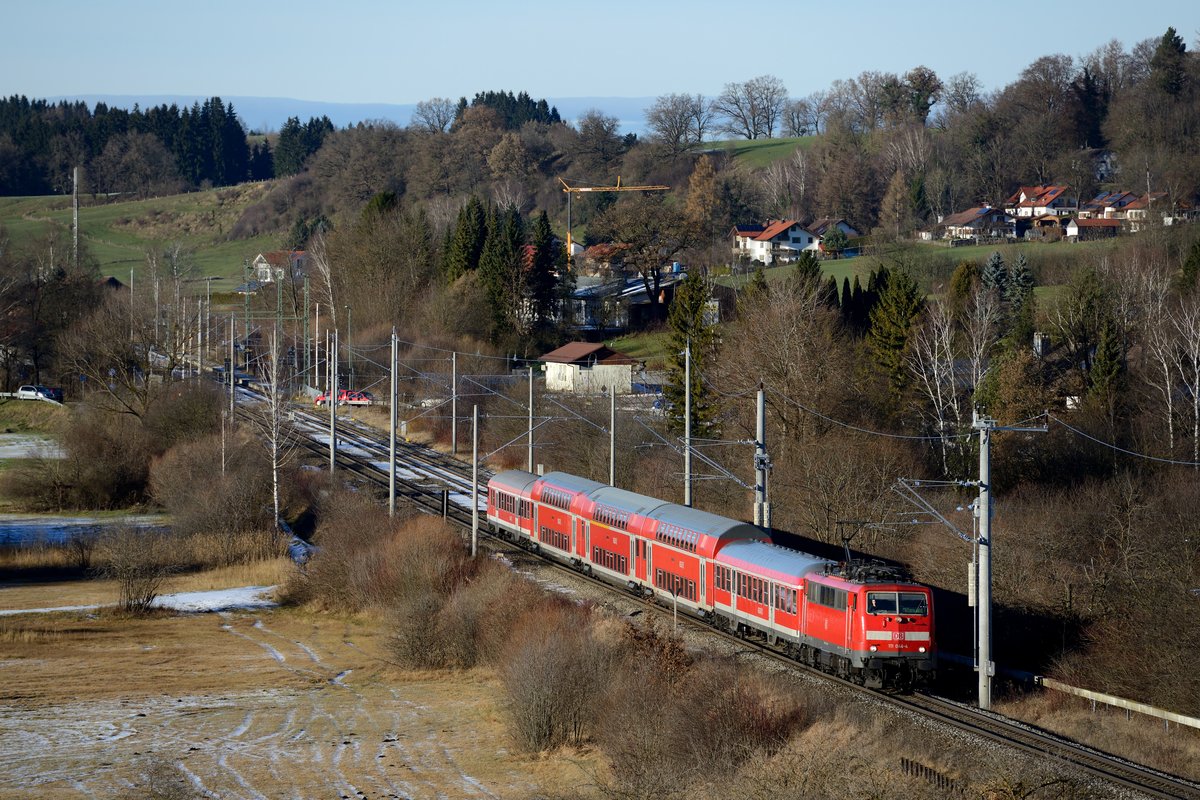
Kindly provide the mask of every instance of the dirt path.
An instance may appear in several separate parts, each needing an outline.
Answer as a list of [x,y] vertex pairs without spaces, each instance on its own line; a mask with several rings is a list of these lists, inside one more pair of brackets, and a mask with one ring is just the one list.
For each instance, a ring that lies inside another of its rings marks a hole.
[[139,621],[60,614],[5,618],[0,630],[0,797],[142,797],[149,774],[166,774],[196,796],[230,798],[521,798],[582,783],[583,773],[566,758],[532,760],[510,751],[495,683],[488,674],[406,674],[387,665],[382,625],[376,621],[337,619],[281,610],[158,617]]

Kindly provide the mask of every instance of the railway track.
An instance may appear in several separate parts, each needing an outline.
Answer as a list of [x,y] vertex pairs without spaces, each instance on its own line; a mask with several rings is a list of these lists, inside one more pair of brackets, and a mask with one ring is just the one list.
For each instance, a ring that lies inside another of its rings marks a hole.
[[[1045,758],[1117,787],[1153,798],[1180,798],[1200,800],[1200,784],[1132,763],[1021,723],[925,693],[898,695],[876,692],[800,664],[763,643],[719,631],[703,621],[685,614],[680,617],[709,634],[735,642],[795,671],[818,675],[853,691],[864,692],[896,708],[925,717],[990,742],[997,743],[1037,757]],[[427,512],[443,516],[470,528],[470,466],[422,446],[397,442],[397,496]],[[388,447],[373,431],[338,420],[338,466],[372,484],[387,489]],[[305,433],[300,444],[318,457],[328,455],[328,417],[320,418],[308,411],[296,411],[297,427]],[[555,559],[543,558],[541,562],[576,579],[604,587],[607,591],[622,592],[620,588],[573,569]],[[483,525],[480,530],[494,549],[518,558],[531,556],[529,552],[498,537],[490,536]],[[651,601],[646,604],[659,613],[670,614],[670,610]],[[485,484],[489,474],[480,469],[480,485]],[[442,491],[448,491],[451,502],[444,504]],[[478,497],[475,507],[485,510]]]

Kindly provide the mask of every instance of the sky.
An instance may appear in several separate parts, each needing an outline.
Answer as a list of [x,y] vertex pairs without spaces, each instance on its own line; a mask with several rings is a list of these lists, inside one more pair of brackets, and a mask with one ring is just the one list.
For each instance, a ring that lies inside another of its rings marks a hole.
[[1115,37],[1128,47],[1174,26],[1193,50],[1200,35],[1200,3],[1195,0],[1094,0],[1072,5],[878,1],[738,3],[734,0],[593,0],[584,4],[563,0],[340,0],[37,0],[33,2],[4,2],[5,45],[0,50],[0,96],[19,94],[37,98],[93,94],[158,94],[281,97],[330,102],[407,104],[434,97],[456,98],[487,89],[525,91],[534,97],[654,97],[671,92],[716,95],[725,84],[767,74],[778,76],[797,98],[868,70],[902,72],[923,63],[944,78],[962,71],[975,72],[987,89],[1001,88],[1037,57],[1058,52],[1080,57]]

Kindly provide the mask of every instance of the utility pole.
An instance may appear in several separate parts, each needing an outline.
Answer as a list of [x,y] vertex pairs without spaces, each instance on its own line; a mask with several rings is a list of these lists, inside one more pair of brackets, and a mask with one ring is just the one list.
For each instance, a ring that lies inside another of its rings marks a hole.
[[477,552],[478,532],[479,528],[478,511],[478,405],[473,405],[472,440],[472,489],[469,501],[472,521],[471,536],[471,557],[475,559]]
[[319,303],[315,303],[315,325],[313,339],[313,387],[319,389],[321,383],[319,369],[320,354],[319,345],[319,337],[320,333],[319,322]]
[[609,482],[610,486],[615,486],[616,448],[615,428],[616,424],[616,418],[615,387],[610,387],[610,420],[609,433],[610,457]]
[[354,369],[353,364],[352,341],[351,317],[352,311],[351,306],[346,305],[347,317],[347,357],[348,379],[348,384],[346,388],[349,390],[354,388]]
[[692,431],[691,392],[692,394],[691,376],[690,337],[685,344],[685,432],[684,441],[685,445],[684,458],[684,506],[692,507],[692,475],[691,454],[692,446],[691,441]]
[[390,517],[395,517],[396,489],[396,433],[397,411],[397,354],[398,342],[394,326],[391,334],[390,383],[389,424],[389,501],[388,508]]
[[230,422],[232,425],[235,399],[235,318],[231,313],[230,320],[229,357],[229,366],[226,375],[226,379],[229,386],[229,404]]
[[73,167],[73,196],[72,200],[73,216],[73,268],[78,270],[79,262],[79,197],[78,193],[79,187],[79,166]]
[[329,383],[329,390],[326,396],[330,413],[329,422],[329,461],[330,475],[332,479],[335,468],[336,434],[336,409],[338,389],[337,358],[337,333],[336,328],[332,333],[332,341],[327,350],[329,357],[330,378]]
[[533,366],[528,367],[528,430],[527,453],[527,471],[532,473],[534,468],[534,442],[533,438],[534,416],[534,387]]
[[757,421],[754,463],[756,475],[754,516],[754,523],[770,531],[771,525],[771,517],[768,488],[769,471],[771,466],[765,443],[766,428],[765,393],[761,385],[757,393]]
[[974,410],[972,427],[979,431],[980,460],[979,465],[979,491],[977,510],[979,525],[977,541],[978,553],[977,564],[977,645],[978,705],[980,709],[990,709],[992,682],[995,671],[991,648],[992,584],[991,535],[992,501],[990,486],[990,451],[992,431],[1047,432],[1047,427],[1022,427],[998,426],[994,419],[980,414],[979,409]]
[[452,365],[451,400],[452,422],[451,436],[452,455],[457,456],[457,379],[456,352],[452,350],[451,367]]

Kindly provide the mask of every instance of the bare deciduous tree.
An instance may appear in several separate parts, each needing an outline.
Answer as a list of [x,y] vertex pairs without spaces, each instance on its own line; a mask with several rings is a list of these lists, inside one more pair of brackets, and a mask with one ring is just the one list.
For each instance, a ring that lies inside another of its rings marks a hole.
[[702,95],[670,94],[656,98],[655,102],[646,113],[646,121],[653,138],[662,143],[673,156],[682,152],[692,145],[701,142],[711,120],[712,113],[709,105]]
[[454,101],[448,98],[436,97],[428,100],[418,102],[412,116],[412,123],[425,131],[432,133],[444,133],[454,121],[457,107]]
[[912,349],[908,357],[909,366],[926,401],[922,410],[939,439],[944,473],[949,471],[948,451],[951,445],[951,436],[958,432],[962,424],[962,398],[959,392],[955,372],[955,326],[953,316],[941,302],[928,306],[923,324],[917,328]]
[[261,369],[259,378],[266,396],[262,403],[251,412],[254,423],[261,436],[270,461],[272,480],[273,518],[277,528],[280,520],[280,472],[295,453],[296,441],[288,410],[285,368],[277,329],[272,329],[267,345],[266,362]]
[[782,81],[775,76],[764,75],[739,83],[728,83],[713,103],[713,111],[724,119],[722,129],[732,135],[752,139],[773,137],[779,125],[787,99],[787,90]]

